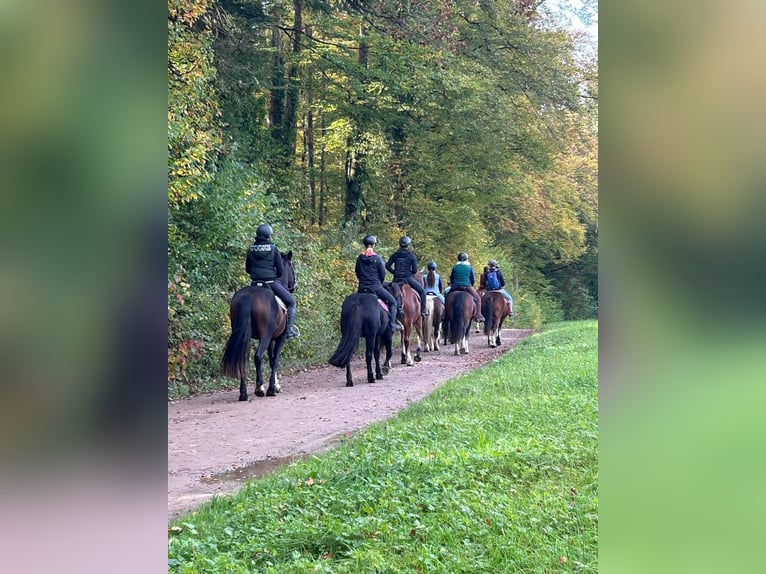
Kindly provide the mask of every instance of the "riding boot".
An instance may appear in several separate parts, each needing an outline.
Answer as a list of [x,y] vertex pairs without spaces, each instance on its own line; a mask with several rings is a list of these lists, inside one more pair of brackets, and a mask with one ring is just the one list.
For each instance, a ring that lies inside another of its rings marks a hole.
[[297,309],[295,305],[287,310],[287,315],[286,330],[288,339],[295,337],[300,337],[300,332],[294,324],[295,313]]
[[390,326],[393,333],[394,332],[395,332],[403,330],[403,328],[401,324],[397,321],[396,315],[389,313]]

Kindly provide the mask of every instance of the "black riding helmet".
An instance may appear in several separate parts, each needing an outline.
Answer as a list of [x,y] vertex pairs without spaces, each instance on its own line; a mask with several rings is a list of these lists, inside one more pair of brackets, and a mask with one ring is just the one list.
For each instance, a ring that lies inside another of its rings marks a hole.
[[267,239],[273,237],[273,230],[269,224],[262,224],[257,227],[256,233],[256,237],[261,237]]
[[467,253],[463,252],[462,252],[458,254],[457,260],[460,261],[467,261],[468,259],[468,257]]
[[375,236],[371,235],[368,235],[364,237],[363,241],[363,245],[366,246],[374,246],[377,244],[377,240]]
[[437,266],[435,262],[434,261],[430,261],[427,265],[427,268],[430,270],[434,270],[434,272],[437,268]]
[[400,247],[405,248],[409,247],[411,243],[411,239],[407,236],[403,236],[399,241],[399,243]]

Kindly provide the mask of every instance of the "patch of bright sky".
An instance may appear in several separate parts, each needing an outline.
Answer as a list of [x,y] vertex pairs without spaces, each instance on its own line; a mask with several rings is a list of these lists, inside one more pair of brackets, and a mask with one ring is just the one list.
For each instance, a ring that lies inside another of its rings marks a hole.
[[556,27],[563,27],[576,33],[577,43],[577,51],[583,58],[588,59],[596,56],[598,48],[598,0],[544,0],[537,11],[543,16],[543,20]]

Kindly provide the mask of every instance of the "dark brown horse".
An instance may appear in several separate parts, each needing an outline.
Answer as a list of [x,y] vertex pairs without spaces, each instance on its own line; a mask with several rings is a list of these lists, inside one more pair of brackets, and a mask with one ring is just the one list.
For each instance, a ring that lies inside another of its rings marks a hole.
[[[392,345],[392,331],[390,327],[389,312],[396,313],[396,308],[386,311],[380,304],[376,296],[371,293],[353,293],[343,301],[341,313],[341,329],[342,337],[335,351],[328,361],[333,366],[346,368],[346,387],[354,386],[350,364],[359,343],[359,339],[363,337],[366,343],[365,352],[365,358],[367,371],[367,382],[372,383],[383,378],[389,371],[391,367]],[[385,345],[386,355],[382,368],[380,362],[380,344]],[[373,375],[372,362],[373,356],[375,361],[375,371]]]
[[[421,313],[420,297],[416,291],[406,283],[401,285],[403,315],[401,318],[401,322],[404,328],[401,332],[401,364],[405,364],[409,366],[413,366],[415,362],[421,362],[421,350],[420,343],[423,338],[423,317]],[[413,333],[413,329],[417,339],[417,345],[414,360],[411,351],[410,339]],[[423,284],[422,274],[418,273],[412,276],[422,284]]]
[[455,344],[454,355],[465,354],[469,352],[468,344],[468,340],[470,332],[471,319],[474,315],[476,303],[472,295],[468,292],[452,288],[448,294],[445,301],[445,344],[448,335],[450,344]]
[[[224,376],[240,379],[240,390],[239,401],[248,400],[247,387],[247,368],[251,338],[259,341],[258,347],[255,353],[256,379],[255,396],[264,397],[262,369],[262,357],[267,348],[271,372],[268,389],[265,394],[272,397],[281,390],[278,381],[277,372],[280,364],[281,350],[286,340],[286,310],[277,301],[275,294],[266,286],[248,286],[236,292],[230,304],[230,318],[232,333],[225,347],[221,362],[221,371]],[[292,251],[282,255],[284,271],[278,280],[292,293],[296,291],[297,285],[292,260]]]
[[501,337],[501,331],[504,320],[510,315],[510,307],[508,302],[502,294],[498,291],[486,291],[482,297],[482,311],[485,318],[484,329],[484,333],[488,338],[488,346],[492,348],[502,344]]
[[423,318],[423,329],[424,339],[423,352],[439,351],[439,337],[441,328],[441,324],[444,316],[444,306],[440,299],[434,295],[428,293],[426,307],[429,311],[429,315]]

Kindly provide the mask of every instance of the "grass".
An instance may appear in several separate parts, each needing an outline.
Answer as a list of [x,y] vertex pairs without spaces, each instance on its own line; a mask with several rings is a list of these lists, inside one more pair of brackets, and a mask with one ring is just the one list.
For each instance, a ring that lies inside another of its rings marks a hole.
[[251,483],[235,496],[217,498],[200,510],[169,524],[169,571],[183,573],[398,573],[595,572],[597,568],[597,322],[558,323],[520,343],[515,349],[481,369],[449,381],[423,401],[345,441],[340,446]]

